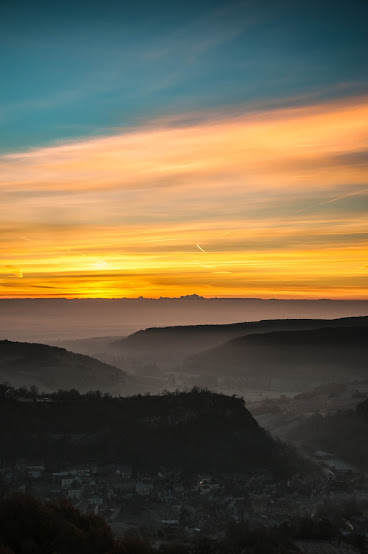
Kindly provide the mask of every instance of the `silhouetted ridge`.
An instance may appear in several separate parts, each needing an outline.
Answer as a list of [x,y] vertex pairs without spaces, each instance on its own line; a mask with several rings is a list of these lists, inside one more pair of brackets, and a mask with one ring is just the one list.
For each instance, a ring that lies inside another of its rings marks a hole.
[[14,342],[5,340],[0,342],[0,379],[16,386],[33,385],[49,390],[56,390],[60,388],[69,388],[73,387],[83,391],[98,388],[104,390],[109,390],[126,382],[127,376],[125,372],[120,369],[85,355],[72,353],[62,348],[35,343]]
[[[348,341],[349,345],[355,345],[361,346],[368,337],[368,327],[357,326],[353,327],[348,326],[340,328],[327,326],[326,327],[308,330],[282,331],[275,331],[267,333],[257,334],[257,333],[250,335],[233,339],[226,344],[236,345],[246,343],[255,343],[259,342],[263,345],[274,345],[281,346],[286,345],[291,348],[300,345],[320,344],[326,347],[335,347],[340,348],[344,346],[344,341]],[[336,341],[343,341],[339,344],[336,344]]]
[[203,334],[224,334],[243,333],[243,331],[256,332],[270,332],[270,330],[278,331],[285,330],[309,329],[325,327],[354,326],[368,326],[368,316],[352,317],[334,319],[275,319],[225,324],[184,325],[160,327],[152,327],[135,332],[121,341],[128,344],[144,337],[157,337],[161,335],[169,335],[173,337],[176,335],[191,336],[197,336]]
[[252,334],[267,333],[281,331],[289,331],[315,329],[327,327],[368,326],[368,317],[354,317],[331,320],[293,319],[264,320],[260,321],[213,325],[203,325],[156,327],[148,328],[134,333],[124,339],[112,342],[111,346],[119,350],[136,351],[138,355],[145,351],[152,351],[152,354],[164,358],[171,349],[175,348],[178,355],[184,354],[189,355],[231,339]]
[[[243,399],[196,389],[187,393],[168,393],[157,396],[138,396],[119,398],[104,396],[97,392],[81,395],[76,391],[55,393],[47,396],[35,396],[25,402],[18,398],[19,392],[0,386],[0,436],[3,458],[19,458],[26,450],[29,455],[41,457],[49,462],[63,459],[71,462],[95,460],[101,463],[119,463],[123,460],[141,470],[156,470],[161,466],[181,468],[190,471],[222,472],[235,471],[242,473],[267,471],[279,475],[286,475],[297,469],[299,462],[293,453],[263,430],[245,407]],[[75,436],[81,437],[80,442],[76,442]]]
[[234,374],[248,376],[261,374],[280,377],[287,377],[297,373],[298,368],[303,370],[305,376],[316,374],[323,378],[323,372],[327,372],[330,382],[333,377],[331,372],[337,375],[346,374],[350,380],[357,373],[367,376],[368,370],[367,364],[368,354],[368,326],[356,327],[330,327],[308,330],[282,331],[249,335],[233,339],[217,347],[199,353],[188,359],[184,364],[187,369],[198,370],[202,373],[207,372],[213,374]]

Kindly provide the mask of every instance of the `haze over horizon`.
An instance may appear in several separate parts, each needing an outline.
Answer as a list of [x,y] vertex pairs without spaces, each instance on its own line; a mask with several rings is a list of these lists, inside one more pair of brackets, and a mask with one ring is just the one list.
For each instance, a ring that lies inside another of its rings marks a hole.
[[0,99],[0,298],[54,298],[179,297],[193,293],[206,297],[368,299],[368,148],[367,3],[362,1],[254,1],[152,2],[82,1],[55,3],[2,1],[0,8],[1,87]]
[[216,325],[265,320],[299,319],[331,319],[368,316],[368,301],[362,300],[339,301],[333,300],[277,300],[223,298],[212,298],[184,297],[186,298],[136,299],[129,298],[115,299],[92,298],[72,299],[59,298],[39,299],[0,299],[0,340],[18,340],[30,342],[53,343],[59,340],[66,340],[112,336],[121,337],[142,329],[153,327],[204,325],[214,324]]

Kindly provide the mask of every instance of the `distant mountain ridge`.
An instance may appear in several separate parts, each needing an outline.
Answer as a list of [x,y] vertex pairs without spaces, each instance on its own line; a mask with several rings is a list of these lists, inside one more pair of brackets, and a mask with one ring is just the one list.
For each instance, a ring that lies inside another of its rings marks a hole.
[[243,298],[198,298],[195,294],[180,298],[171,298],[151,299],[147,298],[91,299],[0,299],[0,337],[12,340],[55,343],[59,341],[102,336],[122,336],[143,328],[166,325],[225,324],[235,322],[293,318],[324,318],[331,319],[336,318],[368,315],[368,300],[294,300]]

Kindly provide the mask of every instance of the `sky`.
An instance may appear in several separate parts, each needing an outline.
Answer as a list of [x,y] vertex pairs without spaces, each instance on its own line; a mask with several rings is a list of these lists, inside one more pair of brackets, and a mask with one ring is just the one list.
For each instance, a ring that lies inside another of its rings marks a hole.
[[154,297],[193,294],[216,297],[368,299],[368,68],[367,1],[266,0],[181,2],[63,1],[0,0],[0,297]]

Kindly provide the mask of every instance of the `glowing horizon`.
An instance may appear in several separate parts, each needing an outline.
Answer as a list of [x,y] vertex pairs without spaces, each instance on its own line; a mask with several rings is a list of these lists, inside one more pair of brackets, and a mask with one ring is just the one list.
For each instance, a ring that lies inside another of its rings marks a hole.
[[239,113],[203,114],[195,122],[183,124],[180,116],[169,121],[155,121],[140,128],[135,127],[122,133],[8,154],[0,157],[1,182],[0,297],[144,297],[177,296],[195,293],[207,297],[318,298],[368,299],[367,282],[368,221],[366,217],[368,169],[361,159],[368,146],[368,97],[360,97],[305,106]]

